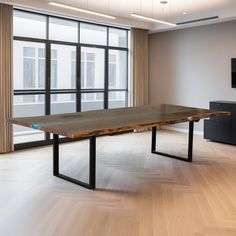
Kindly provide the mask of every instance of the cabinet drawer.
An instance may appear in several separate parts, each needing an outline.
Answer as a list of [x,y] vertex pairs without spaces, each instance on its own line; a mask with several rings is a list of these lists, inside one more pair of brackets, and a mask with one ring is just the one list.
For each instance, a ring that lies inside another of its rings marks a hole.
[[220,117],[214,117],[205,121],[204,122],[204,138],[209,139],[213,141],[215,141],[232,144],[236,144],[236,102],[218,101],[214,101],[210,102],[210,109],[215,110],[232,112],[230,116]]
[[[214,102],[210,102],[210,109],[222,111],[225,111],[232,112],[232,108],[231,104],[221,103]],[[229,116],[216,117],[210,118],[213,120],[217,122],[225,123],[226,124],[227,122],[229,126],[232,121],[231,118],[232,120],[232,115]]]
[[231,104],[222,103],[214,102],[210,102],[210,109],[224,111],[229,111],[230,113],[231,109],[232,111]]
[[222,124],[223,126],[223,124],[227,125],[231,125],[232,121],[231,116],[227,116],[223,117],[213,117],[209,120]]

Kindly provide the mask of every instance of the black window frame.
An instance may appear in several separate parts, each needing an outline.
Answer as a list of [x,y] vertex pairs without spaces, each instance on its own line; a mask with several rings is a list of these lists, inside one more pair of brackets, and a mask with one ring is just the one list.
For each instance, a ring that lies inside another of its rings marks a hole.
[[[46,39],[38,38],[27,37],[17,36],[13,36],[13,41],[21,41],[39,43],[43,43],[45,46],[45,89],[18,89],[14,90],[14,96],[21,95],[37,95],[41,94],[45,96],[45,115],[51,115],[51,94],[76,94],[76,112],[81,112],[81,94],[95,93],[103,93],[104,102],[103,109],[109,109],[108,105],[109,103],[109,92],[119,92],[121,91],[126,93],[125,107],[129,106],[129,39],[129,35],[130,29],[114,26],[112,26],[96,23],[73,19],[41,13],[23,9],[14,8],[14,11],[19,11],[31,14],[35,14],[40,15],[46,17]],[[51,89],[50,81],[51,73],[51,44],[67,45],[76,47],[76,89]],[[81,47],[98,48],[104,49],[105,54],[104,63],[105,67],[104,84],[104,89],[81,89],[81,67],[80,63],[81,63],[80,57],[81,53]],[[108,80],[109,82],[109,50],[126,51],[127,56],[126,87],[125,89],[109,89]],[[77,22],[78,26],[78,42],[71,42],[55,40],[49,40],[49,18],[57,18],[59,19]],[[83,23],[105,27],[106,27],[107,41],[107,45],[100,45],[94,44],[80,43],[80,23]],[[126,32],[127,47],[109,46],[109,29],[116,29],[125,30]],[[45,139],[28,143],[18,143],[14,145],[16,151],[18,149],[28,148],[45,145],[52,144],[52,140],[49,133],[45,133]],[[67,138],[61,138],[61,142],[65,142],[72,140]]]

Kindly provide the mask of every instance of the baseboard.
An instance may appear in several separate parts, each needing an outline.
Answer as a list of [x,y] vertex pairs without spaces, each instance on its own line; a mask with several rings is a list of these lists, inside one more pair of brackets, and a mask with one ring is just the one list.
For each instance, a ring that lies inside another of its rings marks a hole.
[[[168,130],[170,130],[184,133],[188,133],[188,129],[184,129],[171,126],[161,126],[161,129]],[[203,136],[203,131],[194,131],[194,134],[197,135]]]

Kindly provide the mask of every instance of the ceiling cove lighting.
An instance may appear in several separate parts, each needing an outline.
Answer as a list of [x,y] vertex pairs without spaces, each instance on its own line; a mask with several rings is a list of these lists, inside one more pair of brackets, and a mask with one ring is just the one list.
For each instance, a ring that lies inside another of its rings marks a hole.
[[142,19],[158,23],[160,23],[172,26],[178,26],[176,24],[164,21],[159,20],[152,18],[144,16],[134,13],[132,13],[131,16]]
[[98,16],[107,18],[112,19],[116,19],[116,17],[109,15],[96,12],[92,11],[79,8],[71,6],[58,3],[54,2],[50,2],[47,4],[54,6],[63,8],[76,11],[89,14]]

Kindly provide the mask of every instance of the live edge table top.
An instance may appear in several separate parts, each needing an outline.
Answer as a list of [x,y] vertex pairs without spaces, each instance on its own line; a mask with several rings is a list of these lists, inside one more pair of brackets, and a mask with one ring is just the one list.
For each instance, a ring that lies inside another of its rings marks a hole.
[[226,116],[231,114],[228,112],[218,111],[212,110],[165,104],[158,105],[150,105],[138,107],[121,108],[115,109],[82,112],[63,114],[30,117],[12,118],[7,120],[11,123],[28,127],[51,133],[73,138],[96,136],[115,133],[121,131],[125,131],[147,127],[179,123],[190,121],[198,122],[201,119],[217,116]]

